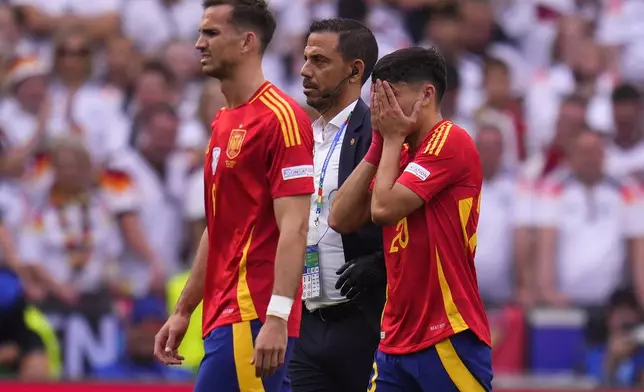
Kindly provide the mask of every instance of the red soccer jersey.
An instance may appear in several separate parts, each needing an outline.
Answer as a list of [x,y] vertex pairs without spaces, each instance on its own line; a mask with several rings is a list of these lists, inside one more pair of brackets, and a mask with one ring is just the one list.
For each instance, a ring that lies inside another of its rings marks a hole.
[[[267,81],[247,103],[233,109],[221,109],[212,125],[212,133],[205,161],[205,201],[209,243],[203,311],[203,337],[219,326],[257,319],[264,321],[273,286],[275,259],[279,233],[273,207],[273,200],[282,197],[312,194],[314,190],[313,179],[313,137],[310,119],[296,102]],[[301,302],[297,293],[289,321],[289,337],[298,337],[301,315]]]
[[425,349],[459,332],[469,329],[490,346],[491,340],[487,318],[479,294],[474,262],[482,180],[481,163],[473,140],[463,129],[448,121],[440,121],[426,137],[415,154],[403,151],[401,162],[401,174],[397,181],[419,195],[425,202],[424,206],[416,210],[395,225],[382,228],[388,281],[387,298],[382,323],[380,351],[390,354],[408,354]]

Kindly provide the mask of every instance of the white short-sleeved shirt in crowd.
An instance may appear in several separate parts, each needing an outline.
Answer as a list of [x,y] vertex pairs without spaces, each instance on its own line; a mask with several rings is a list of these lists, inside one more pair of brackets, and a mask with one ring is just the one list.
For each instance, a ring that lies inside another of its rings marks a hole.
[[165,44],[174,39],[179,39],[197,42],[199,25],[203,12],[201,1],[189,0],[183,0],[166,7],[161,0],[129,0],[124,2],[122,9],[122,28],[126,35],[133,39],[138,48],[147,54],[154,54],[159,52]]
[[[525,99],[525,118],[527,129],[527,147],[530,154],[540,150],[549,144],[554,136],[555,125],[559,112],[560,105],[563,98],[573,93],[576,85],[572,71],[567,67],[560,64],[549,69],[538,71],[531,83]],[[616,80],[608,74],[601,74],[597,81],[596,93],[589,101],[586,118],[588,124],[594,130],[608,133],[613,130],[611,96]]]
[[[75,93],[72,112],[75,121],[80,127],[85,139],[86,145],[91,154],[92,159],[96,162],[102,162],[108,156],[111,134],[116,126],[121,100],[121,95],[117,90],[111,87],[105,87],[90,83],[86,83]],[[49,135],[54,137],[68,134],[71,130],[67,115],[67,105],[70,95],[69,91],[62,84],[56,83],[51,88],[51,100],[52,104],[49,131]]]
[[644,142],[641,142],[629,149],[623,149],[613,144],[607,147],[606,156],[606,170],[610,175],[621,178],[638,173],[644,172]]
[[620,72],[624,80],[639,83],[644,82],[644,30],[644,26],[641,22],[644,18],[644,2],[637,0],[604,0],[605,6],[599,17],[596,33],[596,39],[602,44],[616,46],[620,49],[619,58],[621,68]]
[[627,239],[644,236],[644,203],[636,187],[607,177],[591,188],[586,187],[572,176],[568,175],[551,179],[542,187],[538,223],[541,228],[553,228],[557,230],[556,273],[556,280],[562,293],[567,296],[575,303],[582,305],[603,305],[622,281],[626,267],[627,247]]
[[[122,249],[117,226],[99,191],[91,195],[87,211],[77,202],[57,207],[49,200],[33,211],[20,235],[19,246],[20,257],[25,264],[37,265],[45,269],[58,283],[71,286],[82,293],[91,293],[100,288],[102,283],[113,273],[113,267]],[[91,254],[85,266],[77,270],[73,268],[66,243],[70,240],[79,241],[84,235],[85,210],[89,217],[89,226]]]
[[185,216],[188,221],[196,221],[205,219],[205,209],[204,170],[203,167],[198,170],[190,174],[187,181],[187,187],[184,208],[184,212]]
[[518,183],[514,177],[505,173],[501,173],[491,180],[484,180],[481,195],[481,210],[478,224],[477,235],[478,240],[475,261],[480,292],[484,300],[499,303],[507,301],[513,294],[513,276],[514,268],[512,262],[513,258],[513,238],[514,231],[517,226],[517,219],[523,219],[516,214],[523,212],[515,210],[522,205],[517,203]]
[[[148,243],[165,264],[166,274],[171,276],[180,271],[180,253],[184,230],[183,210],[187,178],[189,167],[187,157],[182,154],[171,155],[167,160],[165,178],[159,175],[140,153],[132,150],[125,150],[114,156],[107,174],[119,178],[113,181],[107,179],[106,186],[108,190],[110,208],[114,214],[133,212],[137,212]],[[126,246],[124,254],[121,258],[120,265],[121,274],[126,278],[134,295],[139,296],[146,294],[150,284],[149,264]]]

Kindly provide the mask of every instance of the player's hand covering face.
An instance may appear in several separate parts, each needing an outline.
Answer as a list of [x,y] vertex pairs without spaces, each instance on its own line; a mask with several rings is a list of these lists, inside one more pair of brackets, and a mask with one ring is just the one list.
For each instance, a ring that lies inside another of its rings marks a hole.
[[407,87],[405,100],[409,102],[408,114],[404,112],[389,82],[377,80],[372,87],[371,96],[371,110],[373,126],[382,134],[383,138],[390,138],[403,139],[418,128],[418,121],[422,105],[422,100],[412,91]]

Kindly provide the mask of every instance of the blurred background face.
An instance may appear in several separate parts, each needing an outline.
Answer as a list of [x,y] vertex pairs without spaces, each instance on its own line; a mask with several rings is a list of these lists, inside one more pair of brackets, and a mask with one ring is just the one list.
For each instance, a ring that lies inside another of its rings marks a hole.
[[233,8],[228,5],[220,5],[207,8],[204,12],[200,28],[201,33],[195,46],[201,55],[200,61],[202,73],[220,80],[231,76],[234,68],[241,58],[241,48],[244,38],[234,26],[229,23],[230,14]]
[[574,53],[575,53],[572,62],[572,67],[573,71],[577,77],[585,80],[596,78],[603,70],[603,61],[601,49],[595,42],[587,39],[581,42],[577,41],[575,46]]
[[168,85],[168,82],[161,73],[149,71],[143,73],[137,78],[134,95],[136,101],[140,106],[141,109],[148,108],[157,104],[166,103],[170,103],[172,99],[172,95],[171,86]]
[[116,37],[108,41],[106,45],[107,65],[108,74],[128,79],[134,76],[139,61],[139,57],[131,40],[123,37]]
[[52,158],[52,162],[57,184],[61,189],[71,192],[83,191],[88,188],[91,181],[92,163],[87,152],[83,152],[72,149],[63,148],[53,153]]
[[554,143],[561,148],[567,149],[583,129],[585,125],[586,113],[586,106],[575,102],[563,102],[561,105],[556,125],[556,131]]
[[475,52],[479,52],[485,49],[492,36],[494,19],[493,18],[493,10],[490,2],[477,0],[464,0],[462,3],[462,20],[461,28],[463,28],[465,44],[468,49]]
[[15,88],[15,97],[22,106],[33,113],[37,112],[40,107],[41,103],[45,100],[47,92],[48,84],[47,78],[44,76],[33,76],[19,83]]
[[152,116],[142,128],[139,137],[139,146],[140,150],[152,163],[160,165],[165,164],[167,157],[173,152],[175,148],[179,122],[177,118],[169,113],[165,113],[159,112]]
[[476,140],[477,150],[478,150],[485,178],[491,178],[499,171],[502,162],[503,148],[503,140],[501,132],[498,129],[486,127],[482,127],[477,133]]
[[[301,74],[304,79],[303,86],[307,104],[320,112],[328,109],[337,97],[334,91],[346,77],[350,75],[351,71],[351,65],[346,63],[338,50],[338,33],[322,32],[320,33],[312,33],[308,38],[304,52],[305,63],[301,70]],[[324,94],[332,94],[326,98]],[[346,86],[340,86],[341,89]]]
[[199,115],[203,125],[208,129],[210,129],[210,125],[213,121],[218,111],[225,106],[225,98],[223,95],[219,82],[213,80],[212,82],[209,82],[204,85],[201,98],[199,110]]
[[641,103],[637,100],[623,100],[625,101],[613,102],[613,115],[617,133],[625,133],[629,134],[640,129],[641,122],[642,118],[641,113],[642,108]]
[[597,134],[589,132],[585,132],[578,136],[573,144],[568,160],[570,167],[573,172],[580,180],[591,183],[599,180],[603,175],[604,151],[604,140]]
[[427,36],[431,42],[437,46],[445,56],[449,57],[449,55],[456,53],[461,46],[463,37],[463,31],[461,23],[458,19],[450,18],[442,18],[438,17],[431,20],[427,27]]
[[508,72],[508,70],[499,66],[490,66],[485,74],[484,83],[484,87],[487,98],[490,102],[499,102],[501,103],[507,100],[510,95],[510,78]]
[[578,17],[566,17],[561,20],[559,26],[558,34],[554,43],[554,58],[567,64],[573,64],[575,56],[575,49],[579,42],[588,37],[588,32],[589,30],[587,22]]
[[174,75],[177,80],[184,82],[192,79],[199,73],[199,58],[198,53],[195,52],[191,44],[186,42],[172,42],[167,48],[163,56],[163,62]]
[[91,61],[91,50],[89,42],[85,38],[80,35],[71,35],[62,41],[60,45],[56,49],[56,53],[55,68],[58,75],[64,79],[76,79],[81,76],[86,77],[90,75]]

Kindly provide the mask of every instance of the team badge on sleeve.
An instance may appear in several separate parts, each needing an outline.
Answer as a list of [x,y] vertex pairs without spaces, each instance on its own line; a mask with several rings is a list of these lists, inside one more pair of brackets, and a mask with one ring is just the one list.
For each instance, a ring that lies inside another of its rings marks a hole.
[[214,176],[216,172],[219,159],[221,151],[221,148],[217,147],[214,147],[212,151],[212,160],[211,167],[212,175]]

